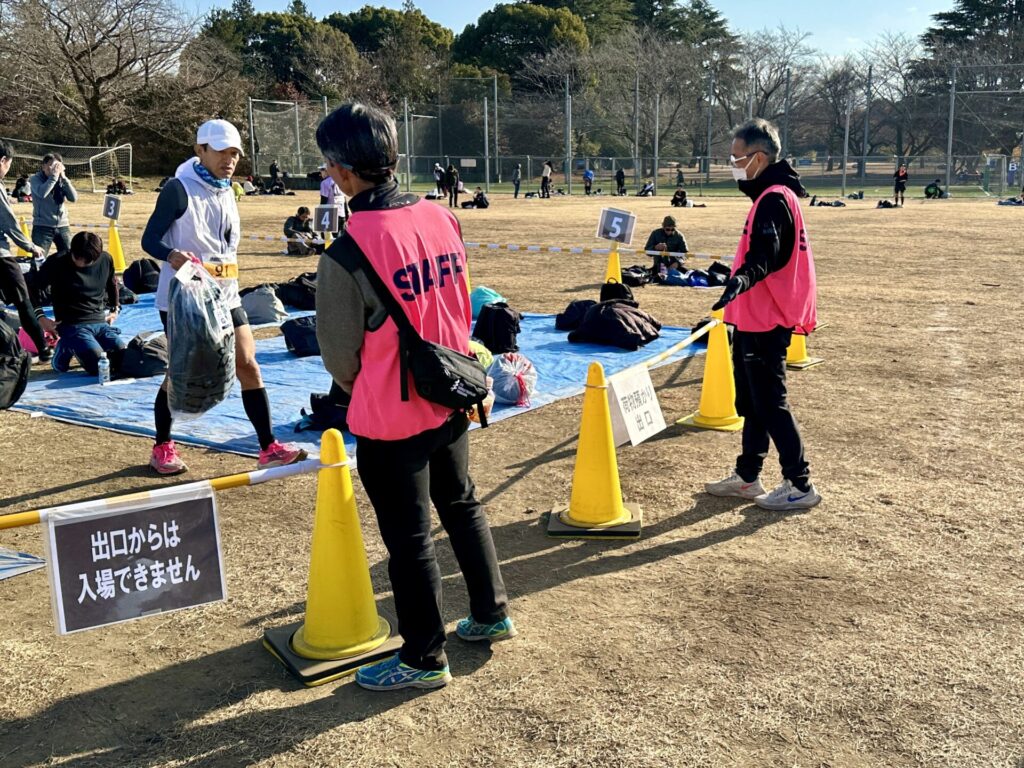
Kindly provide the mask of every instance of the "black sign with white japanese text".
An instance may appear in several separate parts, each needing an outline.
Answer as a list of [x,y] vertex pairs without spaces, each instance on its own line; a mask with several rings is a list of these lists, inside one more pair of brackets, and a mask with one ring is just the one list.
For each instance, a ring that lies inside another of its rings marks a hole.
[[214,495],[208,486],[199,497],[193,487],[186,495],[192,498],[174,498],[173,488],[156,498],[144,498],[131,505],[114,508],[102,501],[49,511],[47,517],[51,570],[50,574],[58,632],[64,634],[217,601],[225,598]]

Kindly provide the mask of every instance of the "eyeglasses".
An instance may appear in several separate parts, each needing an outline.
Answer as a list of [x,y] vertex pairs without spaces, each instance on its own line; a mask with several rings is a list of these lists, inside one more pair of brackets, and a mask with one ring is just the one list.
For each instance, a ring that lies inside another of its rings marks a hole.
[[764,152],[761,150],[754,150],[754,151],[738,157],[731,155],[730,154],[729,161],[732,166],[737,167],[737,164],[741,161],[750,158],[754,155],[760,152]]
[[668,234],[672,234],[676,231],[674,227],[663,227],[663,231]]

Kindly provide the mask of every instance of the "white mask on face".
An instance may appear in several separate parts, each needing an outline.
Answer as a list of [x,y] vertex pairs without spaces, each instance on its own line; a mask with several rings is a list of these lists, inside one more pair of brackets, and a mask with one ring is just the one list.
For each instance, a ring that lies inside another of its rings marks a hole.
[[731,171],[733,179],[738,182],[747,180],[747,175],[746,168],[740,168],[732,167]]

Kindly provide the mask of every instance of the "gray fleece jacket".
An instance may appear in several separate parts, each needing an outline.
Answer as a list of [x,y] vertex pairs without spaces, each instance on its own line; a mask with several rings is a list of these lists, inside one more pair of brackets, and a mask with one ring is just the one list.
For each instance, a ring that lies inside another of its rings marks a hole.
[[31,250],[31,241],[25,237],[20,228],[9,199],[2,179],[0,179],[0,257],[9,257],[11,249],[13,244],[27,251]]
[[65,200],[73,203],[77,201],[77,192],[66,177],[61,177],[58,183],[57,177],[47,176],[43,171],[39,171],[30,178],[30,184],[33,200],[33,226],[46,227],[65,227],[69,226],[68,214],[63,202],[59,203],[55,200],[55,192],[59,185]]

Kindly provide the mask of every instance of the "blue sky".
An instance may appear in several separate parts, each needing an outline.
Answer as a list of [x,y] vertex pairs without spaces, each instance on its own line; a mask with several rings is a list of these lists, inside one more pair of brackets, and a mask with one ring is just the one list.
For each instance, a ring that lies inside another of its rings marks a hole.
[[[812,34],[809,44],[827,53],[836,55],[855,50],[884,31],[905,32],[917,36],[928,26],[933,13],[952,9],[954,0],[908,0],[906,5],[898,0],[855,0],[843,4],[835,0],[784,0],[780,2],[753,2],[749,0],[712,0],[712,4],[728,19],[734,31],[741,32],[783,24]],[[417,5],[428,17],[458,32],[497,3],[486,0],[418,0]],[[305,0],[313,15],[322,17],[336,11],[348,13],[367,4],[401,8],[401,0],[340,1],[336,0]],[[253,0],[259,11],[283,10],[288,4],[288,0]],[[193,0],[201,10],[230,6],[230,0]]]

